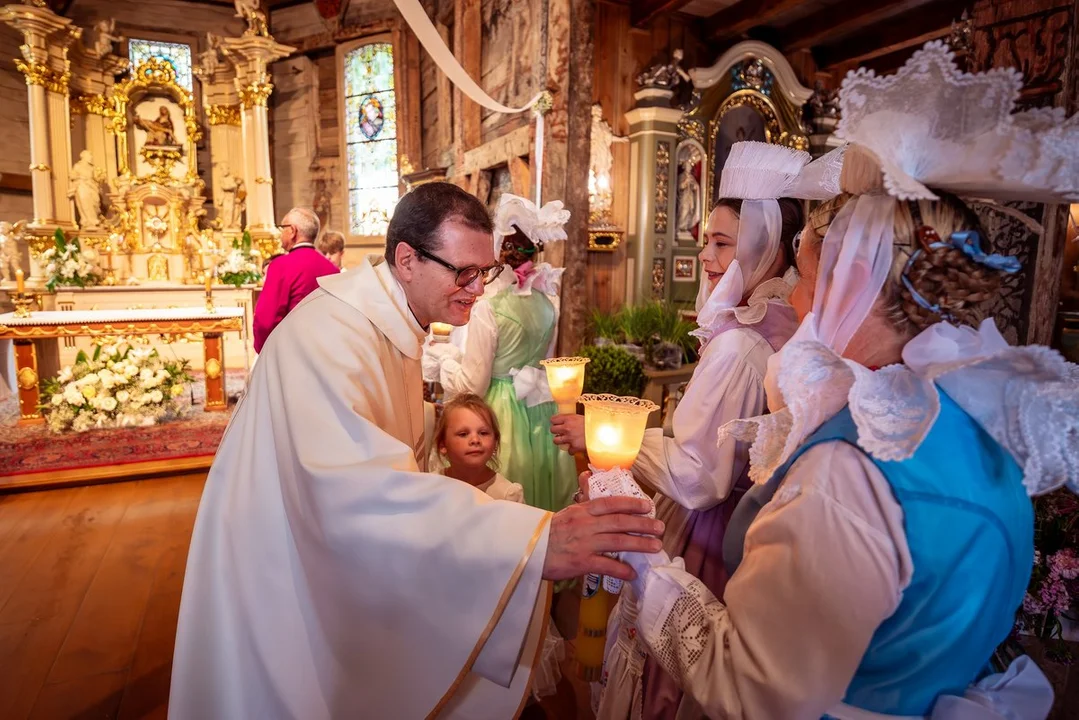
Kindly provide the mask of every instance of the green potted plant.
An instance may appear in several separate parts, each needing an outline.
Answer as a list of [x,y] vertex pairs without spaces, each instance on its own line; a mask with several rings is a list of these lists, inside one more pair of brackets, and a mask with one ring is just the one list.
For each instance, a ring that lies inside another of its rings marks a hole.
[[598,309],[594,309],[591,318],[591,325],[593,341],[596,346],[601,346],[618,343],[622,339],[621,318],[617,313],[606,313]]
[[585,376],[584,393],[589,394],[601,394],[606,393],[623,396],[639,397],[643,391],[645,380],[642,361],[618,345],[608,345],[600,346],[592,345],[583,347],[579,354],[590,359]]

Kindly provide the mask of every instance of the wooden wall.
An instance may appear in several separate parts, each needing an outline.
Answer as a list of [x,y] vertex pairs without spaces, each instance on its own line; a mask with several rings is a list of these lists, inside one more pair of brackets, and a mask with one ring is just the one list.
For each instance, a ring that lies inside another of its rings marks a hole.
[[[682,67],[689,68],[710,64],[715,59],[701,37],[699,20],[680,15],[660,15],[644,29],[631,28],[629,6],[601,1],[596,3],[593,100],[602,106],[604,116],[617,136],[628,136],[629,128],[624,114],[634,107],[635,78],[644,69],[659,61],[668,61],[672,49],[683,48],[685,55]],[[590,252],[588,256],[587,290],[589,306],[609,311],[622,305],[626,297],[627,277],[626,249],[625,244],[613,253]],[[628,143],[616,143],[612,148],[613,221],[624,229],[628,227],[629,211],[629,174],[630,148]]]

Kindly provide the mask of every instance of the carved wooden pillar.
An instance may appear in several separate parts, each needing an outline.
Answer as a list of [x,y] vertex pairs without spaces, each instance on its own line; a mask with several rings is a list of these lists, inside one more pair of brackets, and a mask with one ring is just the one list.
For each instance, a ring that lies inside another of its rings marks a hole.
[[[978,0],[973,15],[974,32],[971,70],[1013,66],[1022,71],[1025,81],[1021,101],[1025,107],[1060,106],[1074,113],[1079,105],[1079,38],[1077,34],[1078,0]],[[1016,207],[1042,223],[1045,231],[1041,239],[1034,235],[1020,222],[989,212],[980,213],[993,240],[995,251],[1017,255],[1023,263],[1023,271],[1008,280],[992,308],[1006,338],[1013,342],[1048,344],[1051,340],[1058,304],[1068,210],[1063,206],[1047,206],[1031,203],[1015,203]]]

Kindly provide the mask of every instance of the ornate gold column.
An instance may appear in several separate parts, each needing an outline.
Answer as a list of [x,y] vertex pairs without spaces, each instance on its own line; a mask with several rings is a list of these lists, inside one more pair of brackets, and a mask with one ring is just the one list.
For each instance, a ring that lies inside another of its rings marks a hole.
[[276,241],[276,235],[268,136],[268,100],[273,88],[267,69],[268,65],[291,54],[296,49],[276,43],[272,38],[253,34],[237,38],[224,38],[221,43],[228,51],[236,71],[235,83],[241,106],[241,126],[245,158],[244,177],[247,190],[247,227],[265,254]]
[[42,4],[10,4],[0,9],[0,19],[23,34],[24,44],[20,46],[21,58],[15,60],[16,66],[24,75],[28,88],[30,139],[30,169],[32,184],[34,217],[29,227],[31,234],[31,275],[28,281],[31,285],[41,285],[43,279],[37,259],[47,244],[49,235],[59,226],[71,227],[71,207],[66,198],[68,172],[70,167],[70,119],[67,94],[70,75],[67,53],[71,44],[82,33],[70,20],[57,15]]

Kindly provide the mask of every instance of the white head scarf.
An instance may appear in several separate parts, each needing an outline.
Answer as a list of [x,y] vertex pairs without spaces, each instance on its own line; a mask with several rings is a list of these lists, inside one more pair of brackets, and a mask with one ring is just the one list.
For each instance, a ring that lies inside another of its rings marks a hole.
[[501,254],[503,238],[515,234],[515,227],[525,234],[534,245],[538,242],[547,243],[566,240],[567,236],[564,226],[569,220],[570,214],[561,201],[552,201],[539,208],[531,200],[511,194],[502,194],[494,219],[494,247],[496,259]]

